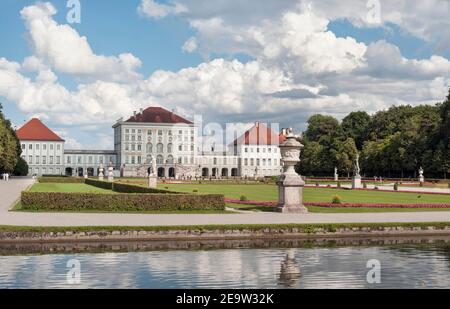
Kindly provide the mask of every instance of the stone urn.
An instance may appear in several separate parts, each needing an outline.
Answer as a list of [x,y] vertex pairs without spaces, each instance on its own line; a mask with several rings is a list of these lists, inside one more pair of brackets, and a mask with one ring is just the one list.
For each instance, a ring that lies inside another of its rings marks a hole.
[[300,154],[301,150],[304,146],[298,141],[298,137],[293,134],[292,129],[288,129],[285,142],[279,146],[281,151],[281,155],[283,163],[283,171],[277,183],[279,191],[279,198],[277,210],[284,213],[307,213],[308,211],[303,204],[303,188],[305,183],[300,175],[299,176],[295,170],[296,163],[300,162]]

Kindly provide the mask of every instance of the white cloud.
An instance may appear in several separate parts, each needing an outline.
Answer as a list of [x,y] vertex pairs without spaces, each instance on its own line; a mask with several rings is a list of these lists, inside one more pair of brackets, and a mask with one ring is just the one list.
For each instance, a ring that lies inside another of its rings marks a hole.
[[28,32],[29,41],[32,47],[34,57],[27,60],[37,66],[39,61],[44,62],[59,72],[87,78],[94,80],[97,79],[117,81],[128,81],[138,79],[141,75],[135,71],[141,66],[141,61],[130,53],[124,53],[117,56],[108,56],[98,55],[93,52],[86,37],[82,37],[73,28],[68,25],[59,25],[52,17],[57,12],[54,6],[48,3],[38,3],[34,5],[26,7],[21,11],[21,15],[25,22]]
[[138,8],[138,12],[143,15],[146,16],[157,19],[163,18],[171,14],[176,15],[182,13],[187,13],[187,8],[183,5],[179,3],[175,3],[171,5],[161,4],[153,0],[142,0],[142,1]]
[[197,50],[197,41],[195,37],[191,37],[185,42],[182,48],[183,51],[189,53],[191,53]]
[[[22,111],[51,119],[53,123],[83,126],[109,125],[119,118],[131,115],[132,111],[152,105],[161,105],[191,116],[199,112],[208,121],[249,123],[258,120],[269,123],[280,122],[282,126],[301,127],[311,113],[323,112],[340,117],[351,111],[362,110],[373,112],[394,104],[410,104],[435,103],[445,96],[450,79],[450,65],[448,59],[435,55],[427,59],[408,59],[403,56],[397,46],[382,41],[367,45],[349,37],[340,39],[328,29],[330,19],[322,7],[312,9],[292,1],[268,1],[256,6],[250,2],[239,2],[239,6],[234,2],[212,0],[199,5],[189,1],[184,2],[187,9],[176,9],[177,4],[163,4],[169,8],[166,15],[182,11],[197,34],[188,39],[182,48],[186,52],[198,51],[207,57],[211,53],[230,55],[231,60],[216,59],[174,72],[159,70],[144,79],[134,71],[141,63],[133,55],[125,54],[114,57],[99,56],[93,53],[86,39],[68,25],[59,25],[51,18],[56,10],[49,4],[40,4],[25,8],[22,12],[33,47],[33,54],[20,64],[0,57],[0,96],[16,103]],[[59,71],[78,77],[89,77],[74,90],[69,90],[56,79]],[[231,59],[234,53],[244,53],[253,59],[246,62]],[[104,136],[100,138],[108,149],[113,142]],[[339,8],[337,15],[351,14]],[[66,49],[73,51],[66,55]]]

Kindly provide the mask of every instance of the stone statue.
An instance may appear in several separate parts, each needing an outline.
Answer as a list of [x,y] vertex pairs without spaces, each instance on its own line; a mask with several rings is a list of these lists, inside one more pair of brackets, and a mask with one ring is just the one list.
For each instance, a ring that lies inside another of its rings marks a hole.
[[99,167],[99,173],[98,177],[99,175],[99,180],[103,180],[104,178],[104,167],[102,162]]
[[352,189],[358,189],[362,188],[362,182],[360,174],[359,157],[360,157],[358,152],[356,158],[354,165],[354,175],[352,179]]
[[334,180],[337,181],[339,180],[338,170],[337,167],[335,167],[334,172]]
[[419,172],[419,181],[420,183],[424,183],[425,182],[424,175],[424,171],[422,167],[420,167]]
[[357,153],[355,162],[354,167],[354,175],[356,176],[360,176],[360,172],[359,159],[359,153]]
[[148,175],[148,187],[151,188],[157,188],[157,176],[156,171],[157,173],[156,166],[156,161],[152,154],[151,156],[150,154],[150,171]]
[[114,180],[114,175],[113,170],[114,170],[112,162],[110,162],[108,168],[108,180],[109,182],[113,182]]

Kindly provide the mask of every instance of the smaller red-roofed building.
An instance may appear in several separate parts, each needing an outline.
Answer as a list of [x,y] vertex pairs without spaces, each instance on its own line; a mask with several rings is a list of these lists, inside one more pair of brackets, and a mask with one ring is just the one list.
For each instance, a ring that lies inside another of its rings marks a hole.
[[280,140],[283,140],[283,136],[276,132],[265,124],[258,122],[249,129],[229,146],[234,148],[234,153],[240,158],[239,168],[240,172],[243,177],[255,177],[255,178],[280,175],[281,169],[281,155],[279,149]]
[[64,145],[65,141],[53,131],[50,129],[37,118],[32,118],[16,131],[16,134],[20,142],[22,150],[22,158],[29,164],[29,174],[44,175],[44,174],[59,175],[64,174]]

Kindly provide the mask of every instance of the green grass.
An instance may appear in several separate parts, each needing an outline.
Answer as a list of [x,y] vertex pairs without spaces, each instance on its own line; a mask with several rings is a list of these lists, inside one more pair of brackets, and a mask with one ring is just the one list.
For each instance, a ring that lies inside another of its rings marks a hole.
[[[304,202],[330,202],[333,195],[339,195],[343,202],[366,203],[390,203],[395,204],[406,203],[410,204],[425,203],[450,203],[450,195],[442,195],[390,192],[382,192],[374,190],[367,191],[359,190],[342,190],[323,188],[304,188]],[[248,185],[242,184],[167,184],[161,183],[157,186],[161,189],[167,189],[182,192],[191,193],[196,189],[201,194],[215,193],[223,194],[229,198],[238,199],[244,194],[249,200],[262,201],[277,201],[277,186],[268,184],[252,184]],[[84,184],[60,183],[39,183],[32,186],[30,191],[37,192],[69,192],[92,193],[116,193],[111,191]],[[355,213],[378,212],[407,212],[430,211],[450,211],[450,209],[416,209],[394,208],[329,208],[312,206],[308,208],[311,213]],[[249,205],[227,204],[228,207],[240,210],[259,211],[272,211],[272,209],[267,207]],[[200,214],[223,213],[231,213],[228,211],[183,211],[161,212],[145,212],[151,214],[184,214]],[[14,211],[21,211],[20,203],[13,208]]]
[[[310,188],[306,187],[303,191],[305,202],[331,202],[333,195],[339,195],[344,203],[368,203],[401,204],[450,203],[450,195],[423,194],[396,192],[382,192],[374,190],[343,190],[324,188]],[[260,201],[276,201],[278,195],[276,186],[263,184],[257,185],[230,185],[208,184],[159,184],[158,187],[163,189],[167,187],[169,190],[192,193],[194,189],[200,193],[217,193],[224,194],[227,198],[239,199],[241,195],[245,195],[249,200]]]
[[[445,211],[450,211],[450,208],[445,209],[441,209],[435,208],[436,209],[424,208],[417,208],[413,209],[403,208],[371,208],[367,207],[355,208],[332,208],[312,206],[307,206],[307,208],[310,213],[370,213],[401,212],[422,212]],[[271,212],[275,211],[272,207],[238,204],[227,204],[227,207],[232,208],[238,210],[248,211],[267,212]]]
[[70,183],[35,183],[30,189],[31,192],[61,192],[84,193],[90,193],[111,194],[118,194],[112,191],[92,186],[86,184]]
[[328,224],[252,224],[230,225],[205,225],[183,226],[121,226],[73,227],[40,227],[18,226],[0,226],[0,232],[34,232],[38,233],[61,232],[79,232],[102,231],[184,231],[188,230],[195,231],[216,231],[239,230],[250,230],[254,231],[270,229],[298,229],[298,232],[304,232],[311,233],[319,229],[324,230],[329,232],[333,232],[341,228],[365,228],[378,229],[388,227],[394,227],[415,228],[426,229],[433,226],[436,229],[444,229],[450,226],[450,222],[424,222],[422,223],[350,223]]

